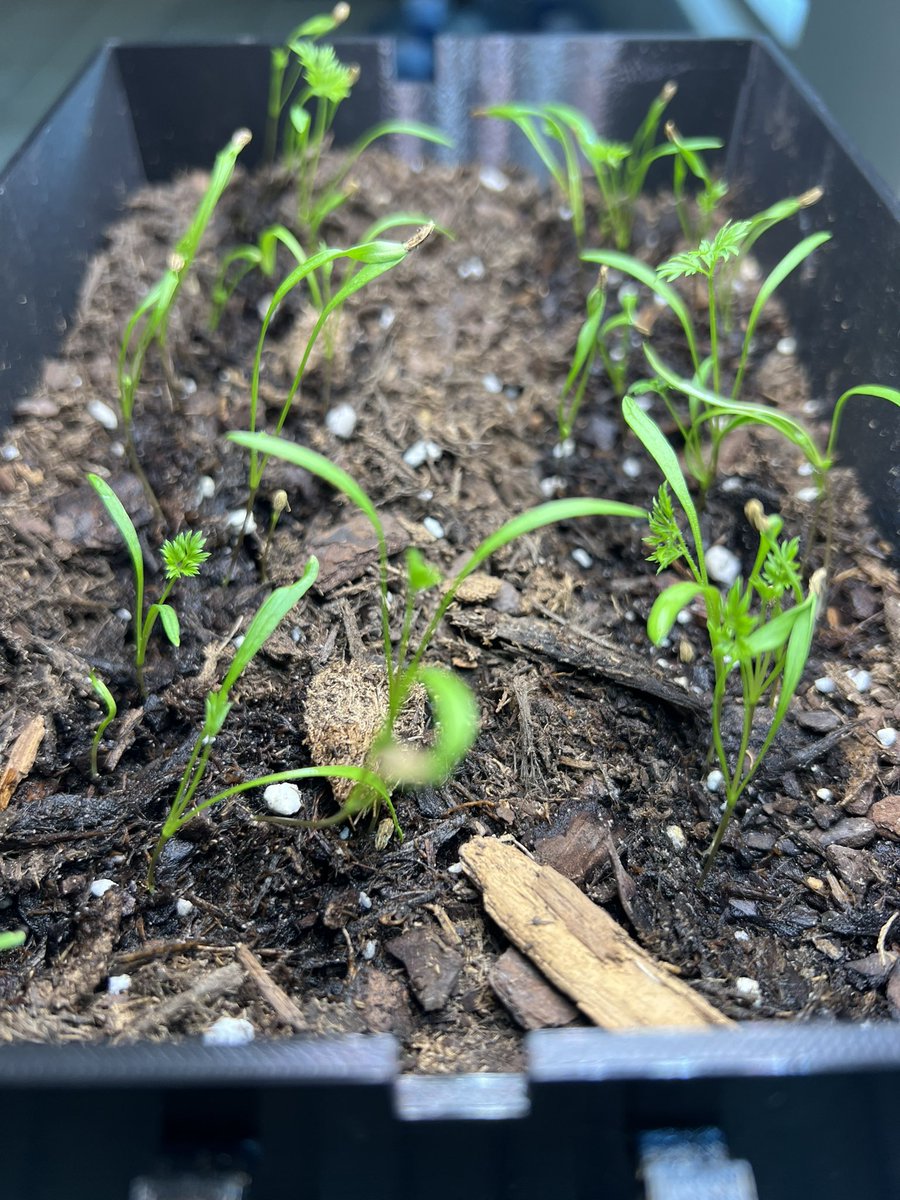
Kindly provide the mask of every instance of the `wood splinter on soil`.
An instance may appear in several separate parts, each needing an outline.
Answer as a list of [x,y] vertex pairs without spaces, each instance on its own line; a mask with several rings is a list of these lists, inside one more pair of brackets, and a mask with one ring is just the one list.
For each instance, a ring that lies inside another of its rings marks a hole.
[[656,1026],[687,1027],[733,1024],[729,1020],[645,952],[607,914],[554,869],[537,864],[518,849],[493,838],[475,838],[462,848],[460,857],[467,872],[482,891],[486,910],[517,946],[559,990],[569,996],[587,1017],[602,1028],[617,1030]]

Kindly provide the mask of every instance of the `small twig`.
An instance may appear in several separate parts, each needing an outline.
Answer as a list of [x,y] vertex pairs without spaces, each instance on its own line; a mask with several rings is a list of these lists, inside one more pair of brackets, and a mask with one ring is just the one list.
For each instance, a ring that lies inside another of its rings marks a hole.
[[43,717],[37,716],[28,721],[13,745],[5,766],[0,774],[0,813],[6,809],[18,785],[30,772],[46,731],[46,726]]
[[296,1032],[305,1031],[308,1026],[299,1007],[271,977],[249,948],[243,944],[238,944],[235,954],[236,959],[256,986],[260,994],[273,1010],[279,1021]]
[[896,910],[880,929],[877,941],[876,947],[880,962],[882,966],[887,966],[886,945],[887,936],[892,926],[900,914]]

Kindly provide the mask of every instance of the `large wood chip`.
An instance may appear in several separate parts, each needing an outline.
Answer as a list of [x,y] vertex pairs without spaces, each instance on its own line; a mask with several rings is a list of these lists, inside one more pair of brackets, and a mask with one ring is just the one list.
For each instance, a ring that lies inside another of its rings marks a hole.
[[15,741],[6,764],[0,776],[0,812],[5,811],[18,784],[29,774],[46,731],[46,726],[43,717],[37,716],[30,720]]
[[539,865],[518,849],[492,838],[475,838],[462,847],[461,858],[465,868],[482,891],[485,908],[516,946],[595,1024],[610,1030],[665,1026],[692,1027],[732,1023],[643,950],[602,909],[592,903],[573,883],[550,867]]

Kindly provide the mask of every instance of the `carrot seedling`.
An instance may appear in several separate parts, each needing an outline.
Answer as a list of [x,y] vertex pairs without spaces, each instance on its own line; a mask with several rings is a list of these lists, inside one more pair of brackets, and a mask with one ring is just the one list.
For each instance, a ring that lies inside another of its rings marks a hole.
[[[702,879],[711,866],[739,800],[761,766],[783,722],[801,679],[810,650],[824,572],[815,573],[804,596],[798,560],[798,540],[781,538],[783,523],[779,516],[766,516],[759,501],[748,504],[746,513],[760,540],[754,564],[746,582],[738,578],[725,594],[709,582],[699,519],[675,452],[653,420],[640,409],[631,395],[622,400],[624,419],[662,471],[664,480],[649,516],[648,555],[660,571],[683,560],[692,578],[670,585],[657,598],[650,611],[647,628],[651,640],[657,645],[669,634],[679,611],[699,596],[704,603],[714,671],[714,688],[711,707],[712,742],[724,789],[724,810],[706,859]],[[728,753],[723,732],[724,711],[729,682],[734,676],[739,680],[742,721],[737,753]],[[750,753],[755,714],[766,703],[774,711],[760,747]],[[670,487],[689,525],[690,541],[682,531],[673,507]]]
[[[589,516],[645,517],[643,509],[613,501],[582,499],[553,501],[516,516],[483,541],[447,586],[420,634],[415,634],[423,619],[424,596],[440,582],[440,575],[415,552],[407,555],[404,613],[396,650],[391,636],[387,545],[383,524],[371,499],[352,477],[328,459],[303,446],[265,434],[231,432],[227,438],[263,458],[274,456],[303,468],[346,496],[366,517],[374,530],[379,550],[379,593],[383,657],[389,708],[382,728],[373,740],[365,766],[387,783],[389,792],[402,784],[438,783],[467,752],[477,734],[477,708],[466,684],[444,668],[426,666],[423,660],[436,631],[463,581],[493,554],[517,538],[559,521]],[[395,724],[412,690],[419,683],[429,697],[439,729],[437,743],[425,752],[399,743],[395,736]],[[336,820],[368,808],[376,809],[382,799],[358,783]]]
[[180,645],[180,625],[176,611],[167,601],[174,586],[179,579],[196,576],[209,554],[203,550],[206,538],[200,532],[184,532],[164,542],[160,549],[164,564],[166,581],[159,597],[143,615],[145,586],[143,556],[136,531],[129,515],[111,487],[95,474],[88,474],[87,478],[99,496],[123,540],[131,560],[135,591],[135,670],[141,696],[146,697],[147,693],[144,677],[144,663],[151,633],[158,619],[168,639],[176,647]]
[[105,715],[100,722],[92,740],[90,761],[91,767],[91,777],[95,780],[99,778],[98,763],[98,750],[104,733],[117,714],[117,706],[115,700],[104,681],[91,669],[89,673],[89,678],[92,688],[103,704],[105,709]]
[[162,520],[163,516],[156,496],[138,460],[133,433],[134,406],[147,352],[154,343],[158,346],[170,391],[174,398],[175,384],[167,347],[168,326],[172,308],[182,285],[193,264],[202,237],[220,199],[232,176],[238,155],[251,139],[249,131],[243,128],[234,134],[229,144],[217,156],[208,185],[188,229],[169,257],[166,271],[135,308],[126,325],[118,357],[117,377],[125,447],[133,470],[140,480],[157,517]]
[[576,239],[581,245],[585,238],[585,207],[582,160],[588,165],[599,190],[603,207],[600,228],[601,237],[610,236],[618,250],[626,250],[630,246],[636,201],[641,193],[651,164],[661,158],[721,148],[719,139],[703,138],[682,139],[679,147],[671,142],[656,144],[659,123],[666,108],[677,91],[676,84],[668,82],[651,104],[645,117],[629,144],[602,138],[584,114],[569,105],[555,103],[498,105],[477,111],[475,115],[505,119],[514,123],[527,138],[557,186],[569,210]]
[[195,742],[150,862],[147,883],[152,888],[156,864],[167,842],[200,811],[225,796],[221,794],[196,806],[192,805],[195,794],[205,774],[214,743],[232,707],[231,693],[241,675],[286,615],[291,611],[313,583],[318,573],[318,560],[312,557],[302,577],[291,585],[278,588],[265,599],[253,618],[233,659],[222,685],[206,695],[204,723]]

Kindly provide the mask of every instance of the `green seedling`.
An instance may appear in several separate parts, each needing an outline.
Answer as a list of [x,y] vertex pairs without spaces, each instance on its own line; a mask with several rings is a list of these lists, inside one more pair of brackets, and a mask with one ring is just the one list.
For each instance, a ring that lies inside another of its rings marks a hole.
[[220,199],[232,176],[238,156],[251,139],[250,131],[242,128],[234,134],[228,146],[219,153],[215,161],[207,188],[188,229],[171,254],[164,274],[139,303],[126,324],[118,359],[118,387],[124,442],[132,469],[139,478],[157,517],[164,519],[156,496],[139,462],[134,441],[133,424],[135,400],[148,350],[155,343],[159,350],[173,402],[176,388],[167,346],[168,325],[172,308],[182,285],[193,264],[202,237]]
[[[482,542],[444,590],[429,619],[425,622],[423,598],[437,586],[441,576],[414,551],[407,556],[404,613],[396,649],[391,636],[387,545],[383,525],[373,502],[350,475],[316,452],[286,440],[263,434],[232,432],[228,439],[262,457],[275,456],[306,470],[346,496],[367,518],[375,533],[379,549],[379,593],[383,655],[387,684],[388,710],[384,725],[373,741],[365,766],[385,781],[389,791],[403,783],[439,782],[466,753],[477,732],[477,709],[467,687],[449,671],[424,665],[423,659],[439,625],[463,581],[490,556],[519,537],[559,521],[589,516],[643,517],[644,511],[634,506],[606,500],[574,499],[549,502],[515,517]],[[438,744],[427,752],[398,744],[393,729],[414,685],[421,683],[429,697],[441,731]],[[376,808],[381,800],[362,784],[355,786],[340,816]]]
[[0,952],[8,951],[23,945],[26,939],[26,932],[22,930],[17,931],[0,932]]
[[[766,516],[757,500],[747,505],[747,514],[759,537],[759,548],[747,582],[738,578],[725,594],[709,582],[698,516],[674,451],[652,419],[641,410],[630,395],[622,401],[625,420],[662,471],[664,480],[649,516],[649,557],[661,570],[683,560],[692,578],[669,586],[655,600],[648,619],[648,635],[656,645],[670,633],[679,611],[698,597],[704,602],[715,678],[711,712],[713,750],[722,778],[724,809],[703,869],[704,878],[715,858],[738,801],[758,771],[783,722],[807,663],[824,573],[815,573],[804,596],[798,560],[798,539],[781,539],[783,522],[778,516]],[[724,708],[731,678],[739,681],[742,718],[739,748],[729,755],[723,733]],[[750,754],[755,715],[764,704],[771,708],[770,722],[758,751]],[[669,488],[675,496],[688,523],[693,550],[676,517]]]
[[836,461],[839,431],[845,409],[850,400],[862,396],[885,401],[900,408],[900,391],[878,385],[866,384],[850,388],[839,397],[834,408],[828,436],[824,449],[819,446],[811,433],[799,422],[776,409],[757,403],[735,401],[718,395],[694,381],[680,377],[660,359],[650,347],[645,345],[644,352],[650,366],[661,386],[683,394],[698,407],[697,428],[716,422],[719,445],[735,429],[754,424],[772,428],[800,451],[812,468],[814,481],[828,508],[825,557],[826,575],[830,562],[832,516],[830,500],[829,474]]
[[98,763],[98,751],[101,740],[105,731],[117,715],[117,706],[114,698],[103,680],[91,669],[89,675],[91,686],[105,707],[105,715],[99,724],[92,741],[90,763],[91,761],[91,777],[95,780],[99,778]]
[[571,366],[565,382],[557,413],[560,441],[570,438],[589,380],[599,355],[615,393],[621,399],[625,392],[631,331],[636,326],[637,293],[633,292],[621,295],[621,310],[604,320],[607,301],[607,268],[601,267],[597,283],[589,292],[586,303],[587,314],[578,336]]
[[654,100],[630,143],[611,141],[601,137],[583,113],[568,105],[555,103],[498,105],[477,111],[475,115],[505,119],[514,123],[526,137],[557,186],[570,212],[575,237],[581,245],[585,237],[585,208],[582,160],[588,164],[602,199],[601,236],[611,236],[617,249],[624,250],[630,245],[635,206],[651,164],[661,158],[722,148],[719,139],[702,138],[682,139],[680,148],[671,142],[655,145],[659,123],[666,108],[677,91],[676,84],[668,82]]
[[[665,135],[677,152],[673,160],[673,191],[678,219],[685,239],[692,244],[709,237],[718,207],[728,191],[727,182],[714,178],[709,171],[700,152],[692,148],[689,142],[682,138],[672,121],[665,124]],[[701,184],[695,200],[699,219],[693,221],[689,212],[685,183],[689,174]]]
[[147,696],[143,669],[150,636],[158,619],[171,645],[180,646],[180,625],[176,611],[167,601],[174,586],[179,579],[197,576],[203,562],[211,556],[203,550],[206,538],[200,532],[184,532],[164,542],[160,549],[164,564],[166,581],[159,597],[143,615],[145,586],[143,557],[138,536],[130,517],[115,493],[106,482],[94,474],[88,474],[87,478],[99,496],[123,540],[131,560],[135,589],[135,670],[141,697]]
[[306,257],[298,241],[285,226],[277,224],[267,228],[261,233],[257,244],[241,245],[230,252],[223,260],[213,288],[210,326],[213,331],[217,328],[226,304],[240,283],[251,271],[258,269],[265,278],[271,278],[275,273],[277,249],[279,243],[283,244],[290,252],[298,264],[304,262]]
[[341,103],[348,98],[359,76],[359,67],[341,63],[330,45],[319,45],[319,39],[330,34],[350,16],[349,4],[337,4],[330,15],[315,16],[296,28],[283,46],[273,51],[269,93],[267,144],[268,157],[274,157],[279,125],[283,126],[281,158],[298,174],[298,218],[303,234],[303,242],[310,247],[317,245],[323,220],[346,200],[345,180],[355,162],[372,143],[385,136],[406,135],[444,146],[453,144],[440,131],[419,122],[399,120],[384,121],[363,134],[347,151],[339,168],[322,184],[318,179],[320,161]]
[[[640,261],[614,251],[587,251],[581,256],[588,261],[619,270],[651,289],[671,311],[681,325],[693,371],[694,389],[680,391],[687,399],[687,411],[683,413],[673,399],[670,381],[660,372],[647,386],[662,396],[685,444],[685,463],[705,494],[716,476],[719,452],[729,426],[720,420],[718,409],[709,409],[699,397],[708,392],[720,396],[722,389],[722,357],[720,350],[721,269],[745,251],[748,238],[755,238],[761,228],[771,228],[775,206],[751,220],[725,223],[711,240],[702,240],[697,248],[679,253],[662,264],[655,272]],[[782,282],[832,236],[823,232],[810,235],[789,251],[763,280],[751,309],[743,337],[739,363],[731,390],[731,399],[738,403],[758,322],[764,308]],[[701,360],[689,307],[671,285],[673,280],[697,275],[705,280],[709,317],[710,355]],[[797,212],[799,199],[783,203],[778,220],[789,211]],[[652,367],[657,360],[645,343],[645,353]]]
[[[359,267],[343,279],[340,286],[323,306],[309,336],[298,368],[279,415],[274,431],[276,435],[280,433],[288,417],[304,376],[311,353],[326,322],[333,312],[340,309],[349,297],[383,274],[400,264],[409,253],[429,236],[432,227],[428,225],[404,243],[376,240],[343,249],[325,248],[308,257],[289,274],[276,290],[265,314],[257,344],[251,376],[249,432],[256,433],[259,410],[259,383],[263,352],[270,325],[277,309],[287,295],[317,271],[330,268],[336,260],[343,259]],[[254,449],[251,453],[248,474],[248,498],[244,522],[236,543],[229,574],[233,572],[247,526],[261,483],[267,460]]]
[[192,802],[205,773],[214,744],[232,707],[230,696],[241,675],[286,615],[291,611],[313,583],[318,573],[318,560],[313,557],[309,561],[303,576],[292,585],[278,588],[267,597],[255,614],[233,659],[222,685],[206,696],[204,723],[195,742],[151,859],[148,875],[148,885],[152,888],[156,864],[167,841],[201,810],[226,797],[222,793],[196,806]]

